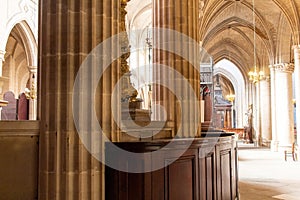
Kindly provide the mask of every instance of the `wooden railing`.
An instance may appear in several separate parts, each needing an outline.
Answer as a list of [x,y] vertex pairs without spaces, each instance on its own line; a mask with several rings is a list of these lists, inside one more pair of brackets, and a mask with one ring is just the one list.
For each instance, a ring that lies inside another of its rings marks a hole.
[[2,185],[0,188],[1,199],[37,199],[38,189],[38,177],[39,133],[39,121],[0,121],[0,174]]

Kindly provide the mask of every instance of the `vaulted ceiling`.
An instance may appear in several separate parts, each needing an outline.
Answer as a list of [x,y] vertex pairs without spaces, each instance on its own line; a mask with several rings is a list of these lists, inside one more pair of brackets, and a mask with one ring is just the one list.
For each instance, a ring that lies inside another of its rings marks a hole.
[[[241,71],[244,77],[247,77],[248,71],[253,70],[253,66],[256,65],[257,69],[263,70],[268,74],[268,66],[272,64],[289,62],[293,62],[293,51],[292,46],[300,43],[300,0],[200,0],[200,16],[199,33],[202,45],[208,52],[212,56],[215,63],[225,58],[233,62]],[[143,1],[137,0],[131,0],[128,5],[128,14],[129,28],[138,28],[142,29],[151,24],[152,6],[152,0],[147,0]]]
[[[255,63],[258,68],[265,68],[271,64],[283,62],[291,62],[293,59],[292,46],[299,43],[299,21],[300,1],[292,0],[238,0],[216,0],[212,1],[204,0],[201,5],[201,20],[199,29],[204,48],[212,55],[215,61],[225,58],[233,61],[241,70],[244,74],[251,69]],[[256,53],[256,60],[254,63],[254,53]]]

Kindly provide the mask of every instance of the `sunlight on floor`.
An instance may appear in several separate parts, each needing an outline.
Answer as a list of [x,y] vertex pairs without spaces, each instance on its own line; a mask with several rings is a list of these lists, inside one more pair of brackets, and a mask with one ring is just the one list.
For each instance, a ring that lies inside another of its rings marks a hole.
[[294,162],[290,156],[287,161],[284,161],[284,157],[283,153],[272,152],[268,149],[264,148],[249,148],[241,147],[239,150],[239,178],[240,200],[257,200],[255,199],[263,200],[281,199],[282,200],[300,200],[300,162]]

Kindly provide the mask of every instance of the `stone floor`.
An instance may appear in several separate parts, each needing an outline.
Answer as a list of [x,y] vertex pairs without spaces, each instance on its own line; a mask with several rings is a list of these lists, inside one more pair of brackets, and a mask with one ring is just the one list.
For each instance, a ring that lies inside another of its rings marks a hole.
[[287,200],[300,200],[300,161],[294,162],[290,156],[287,161],[285,161],[283,153],[272,152],[268,149],[264,148],[257,148],[249,146],[243,145],[239,145],[239,178],[240,200],[272,200],[276,199]]

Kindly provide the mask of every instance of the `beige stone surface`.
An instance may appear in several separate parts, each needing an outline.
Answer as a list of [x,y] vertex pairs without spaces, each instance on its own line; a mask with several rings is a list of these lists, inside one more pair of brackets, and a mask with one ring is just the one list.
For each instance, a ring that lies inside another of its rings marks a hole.
[[[80,0],[76,1],[56,0],[40,0],[41,12],[39,38],[40,66],[37,65],[37,1],[32,0],[12,1],[6,0],[1,2],[4,9],[0,11],[0,52],[5,53],[0,60],[0,85],[5,91],[10,90],[18,93],[24,89],[30,77],[28,67],[37,66],[39,71],[39,113],[37,117],[40,121],[39,199],[104,199],[103,166],[89,154],[78,138],[72,117],[72,87],[80,65],[92,49],[104,40],[120,32],[120,1]],[[300,1],[282,0],[199,0],[185,1],[177,0],[149,1],[131,0],[128,10],[127,26],[139,28],[151,24],[151,10],[153,10],[153,25],[171,28],[186,34],[200,43],[212,57],[215,63],[225,58],[233,62],[241,71],[247,92],[242,98],[247,99],[246,104],[254,103],[257,134],[267,138],[270,134],[268,126],[264,127],[262,124],[272,112],[272,141],[291,144],[292,140],[293,122],[291,102],[292,98],[291,88],[292,84],[291,75],[277,76],[280,72],[272,74],[267,66],[283,66],[295,62],[296,80],[300,80],[299,67],[299,51],[291,47],[300,44],[300,27],[299,23]],[[111,95],[113,87],[120,77],[120,60],[117,60],[105,73],[97,89],[96,104],[97,117],[110,140],[120,141],[120,131],[112,117],[111,110]],[[36,138],[37,124],[29,124],[26,128],[12,122],[4,122],[0,128],[1,133],[16,136],[36,130],[33,139],[15,140],[33,155],[29,157],[28,165],[32,164],[34,169],[37,164],[35,159],[36,149],[31,148]],[[168,54],[164,51],[155,54],[157,61],[172,66],[187,78],[198,93],[199,89],[199,77],[187,62],[178,56]],[[181,122],[178,116],[180,105],[166,89],[156,88],[156,101],[166,106],[168,121],[174,126],[158,137],[174,135],[173,131]],[[254,199],[260,190],[269,193],[266,197],[293,199],[297,192],[279,192],[267,186],[257,186],[263,176],[259,171],[248,171],[248,174],[255,174],[261,178],[248,176],[240,182],[252,186],[248,191]],[[267,88],[255,89],[253,84],[248,80],[248,72],[255,69],[264,70],[266,75],[271,74],[271,107],[266,107],[265,97]],[[269,180],[263,180],[267,184],[284,189],[297,182],[281,182],[279,176]],[[8,149],[15,143],[9,139],[2,144],[7,159],[12,152]],[[191,137],[189,130],[192,123],[186,123],[180,137]],[[168,77],[162,69],[156,69],[155,74],[162,78]],[[257,169],[264,169],[260,162],[253,164],[246,162],[247,165]],[[90,110],[82,112],[83,121],[91,117]],[[276,160],[268,169],[278,166],[288,167]],[[30,178],[37,177],[37,170],[30,172]],[[192,49],[188,49],[191,57],[197,57]],[[299,82],[296,81],[296,91],[300,91]],[[296,102],[300,104],[300,98],[297,92]],[[272,155],[261,153],[271,159]],[[177,48],[184,48],[179,43]],[[9,169],[9,161],[5,167]],[[22,156],[24,151],[17,155]],[[10,128],[14,130],[7,133]]]

